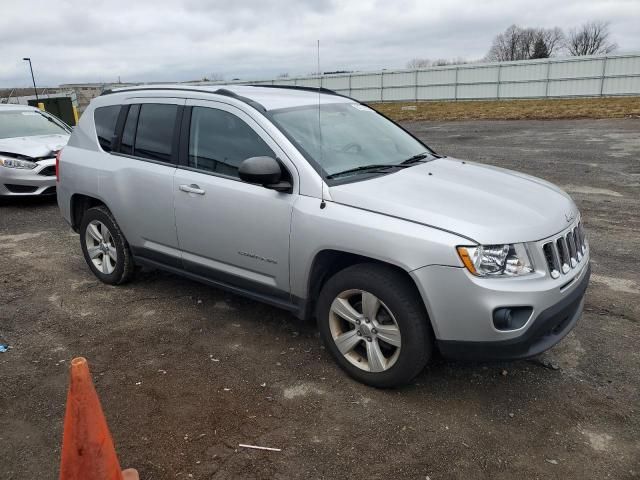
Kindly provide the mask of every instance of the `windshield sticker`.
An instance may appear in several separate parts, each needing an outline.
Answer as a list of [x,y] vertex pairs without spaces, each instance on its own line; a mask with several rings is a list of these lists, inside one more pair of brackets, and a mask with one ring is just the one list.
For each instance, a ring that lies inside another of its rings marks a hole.
[[356,109],[363,111],[373,112],[373,110],[363,105],[357,104],[352,104],[352,108],[353,107]]

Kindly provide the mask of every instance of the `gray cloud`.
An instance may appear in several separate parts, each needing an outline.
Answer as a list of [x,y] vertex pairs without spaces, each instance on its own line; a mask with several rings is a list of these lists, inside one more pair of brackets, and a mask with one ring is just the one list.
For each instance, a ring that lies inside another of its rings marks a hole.
[[31,56],[39,85],[77,82],[114,81],[120,76],[123,81],[165,81],[197,79],[215,72],[227,78],[267,78],[280,73],[305,74],[316,70],[315,41],[320,38],[322,70],[401,68],[413,57],[478,59],[486,53],[494,36],[512,23],[529,26],[570,28],[588,20],[610,20],[614,39],[623,51],[640,51],[640,32],[636,26],[640,14],[640,2],[633,0],[602,0],[476,1],[450,0],[446,2],[411,0],[271,0],[218,1],[202,0],[116,0],[94,4],[79,0],[56,2],[44,0],[24,0],[3,5],[0,27],[0,86],[28,86],[30,79],[23,57]]

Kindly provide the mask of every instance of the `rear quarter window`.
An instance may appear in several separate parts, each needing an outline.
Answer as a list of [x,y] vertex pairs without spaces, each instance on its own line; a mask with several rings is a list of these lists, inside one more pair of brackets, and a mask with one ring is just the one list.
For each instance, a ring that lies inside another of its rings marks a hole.
[[116,105],[114,106],[99,107],[94,112],[94,117],[95,125],[98,141],[102,149],[107,152],[112,151],[113,147],[112,143],[115,133],[116,125],[120,110],[120,105]]

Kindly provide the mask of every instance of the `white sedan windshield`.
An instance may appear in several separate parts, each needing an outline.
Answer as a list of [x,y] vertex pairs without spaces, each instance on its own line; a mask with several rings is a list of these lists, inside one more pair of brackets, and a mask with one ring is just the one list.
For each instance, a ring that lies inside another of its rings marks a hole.
[[49,135],[56,134],[68,134],[69,132],[58,122],[47,116],[35,110],[29,110],[27,111],[20,111],[0,112],[0,138],[11,138],[27,136]]

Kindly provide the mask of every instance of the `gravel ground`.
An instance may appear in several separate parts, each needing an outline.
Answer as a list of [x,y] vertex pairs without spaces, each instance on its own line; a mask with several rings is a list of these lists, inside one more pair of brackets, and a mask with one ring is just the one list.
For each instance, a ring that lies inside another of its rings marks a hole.
[[[138,467],[142,479],[277,478],[409,478],[413,479],[496,478],[636,478],[640,477],[640,280],[637,255],[640,249],[640,120],[618,120],[410,123],[407,127],[444,154],[521,170],[548,179],[570,191],[582,212],[592,248],[593,276],[582,321],[564,341],[540,358],[512,363],[469,364],[436,360],[411,386],[396,390],[374,390],[346,378],[321,347],[314,325],[298,322],[287,313],[161,272],[145,272],[124,288],[99,284],[83,262],[78,237],[63,223],[54,201],[13,201],[0,206],[0,339],[13,347],[0,355],[0,476],[4,479],[56,479],[69,361],[78,354],[88,357],[123,466]],[[238,449],[239,442],[281,448],[281,453]]]

